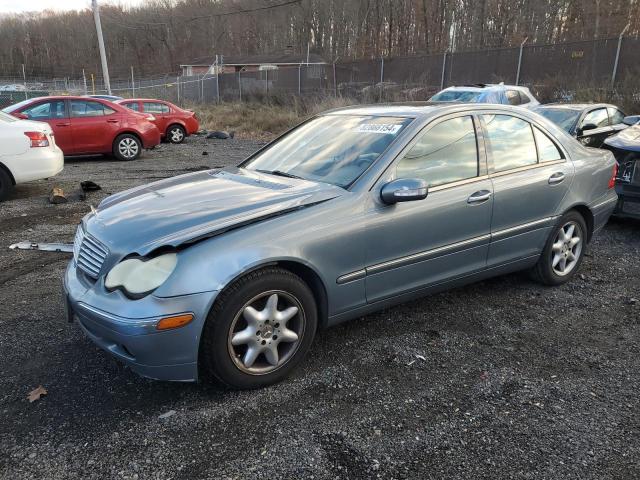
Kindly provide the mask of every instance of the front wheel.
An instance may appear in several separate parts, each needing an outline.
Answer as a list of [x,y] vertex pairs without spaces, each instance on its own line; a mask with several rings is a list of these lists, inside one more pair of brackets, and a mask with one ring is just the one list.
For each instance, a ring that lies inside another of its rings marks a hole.
[[138,138],[131,134],[123,134],[118,136],[114,142],[113,149],[113,154],[118,160],[129,161],[137,159],[140,155],[142,151],[142,144]]
[[561,217],[555,228],[551,232],[541,256],[532,272],[535,279],[544,284],[553,286],[563,284],[570,280],[576,273],[583,259],[587,240],[587,230],[585,221],[582,215],[575,211],[571,211]]
[[215,303],[205,324],[200,349],[200,361],[201,373],[205,376],[212,375],[230,387],[242,389],[257,388],[273,384],[285,378],[300,363],[311,347],[317,325],[317,311],[314,297],[308,286],[295,274],[279,268],[266,268],[246,275],[229,287]]

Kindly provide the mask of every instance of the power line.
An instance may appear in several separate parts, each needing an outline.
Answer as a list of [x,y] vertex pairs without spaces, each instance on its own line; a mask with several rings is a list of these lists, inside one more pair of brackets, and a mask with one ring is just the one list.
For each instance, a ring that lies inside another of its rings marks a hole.
[[291,0],[278,4],[271,5],[249,9],[239,10],[231,12],[225,12],[194,17],[186,21],[189,22],[205,18],[223,17],[233,15],[241,14],[246,13],[250,13],[278,8],[292,5],[301,3],[302,0]]

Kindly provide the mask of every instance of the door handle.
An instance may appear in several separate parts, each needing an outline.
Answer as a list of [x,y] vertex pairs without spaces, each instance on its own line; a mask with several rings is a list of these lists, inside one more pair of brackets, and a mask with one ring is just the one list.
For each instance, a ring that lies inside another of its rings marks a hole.
[[481,190],[474,193],[467,199],[467,203],[470,204],[478,204],[483,203],[490,199],[493,193],[487,190]]
[[57,123],[56,126],[63,127],[69,126],[71,124],[69,123]]
[[108,119],[107,122],[110,123],[117,123],[120,121],[116,119]]
[[553,185],[561,183],[565,178],[565,174],[562,172],[557,172],[550,176],[548,182],[551,185]]

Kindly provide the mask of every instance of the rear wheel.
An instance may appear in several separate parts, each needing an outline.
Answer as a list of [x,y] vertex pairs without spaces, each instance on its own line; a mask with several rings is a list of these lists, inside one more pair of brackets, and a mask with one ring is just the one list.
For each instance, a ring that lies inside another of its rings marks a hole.
[[300,278],[289,271],[277,268],[268,268],[251,273],[237,281],[226,290],[216,302],[209,315],[204,328],[200,350],[201,373],[205,376],[212,376],[234,388],[247,389],[263,387],[281,381],[300,363],[310,348],[315,334],[317,323],[316,305],[312,292]]
[[123,134],[118,136],[114,142],[113,153],[116,158],[123,161],[129,161],[137,159],[140,155],[142,151],[142,145],[139,139],[135,135],[129,134]]
[[2,168],[0,168],[0,201],[3,201],[7,199],[13,190],[13,183],[11,178],[7,172]]
[[575,211],[571,211],[561,217],[555,228],[551,232],[541,256],[532,272],[535,279],[546,285],[560,285],[570,280],[576,273],[583,259],[587,238],[587,229],[585,221],[582,215]]
[[177,144],[182,143],[186,136],[186,132],[184,128],[180,125],[172,125],[167,129],[167,133],[166,138],[172,143]]

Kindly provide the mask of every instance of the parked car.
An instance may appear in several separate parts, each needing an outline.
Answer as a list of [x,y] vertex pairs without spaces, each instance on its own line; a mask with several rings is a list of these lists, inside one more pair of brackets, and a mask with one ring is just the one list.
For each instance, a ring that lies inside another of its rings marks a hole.
[[265,147],[234,168],[196,172],[144,185],[104,199],[95,212],[84,217],[77,231],[73,257],[64,276],[68,314],[95,343],[142,375],[158,379],[188,381],[213,377],[235,388],[254,388],[277,382],[291,372],[308,352],[318,328],[332,325],[423,295],[513,271],[528,269],[545,285],[560,285],[571,279],[579,269],[588,242],[605,224],[617,202],[614,184],[616,163],[611,152],[585,148],[552,123],[527,109],[496,105],[418,105],[356,106],[328,112],[308,120]]
[[0,111],[0,201],[5,200],[9,195],[16,184],[54,176],[63,170],[64,162],[62,151],[57,146],[51,128],[45,123],[21,120]]
[[94,98],[106,100],[114,102],[118,100],[122,100],[124,98],[123,97],[112,95],[87,95],[86,97],[90,98]]
[[610,137],[605,140],[603,148],[612,151],[618,163],[618,173],[616,181],[616,190],[619,196],[619,200],[614,213],[615,215],[640,219],[640,122],[640,116],[625,117],[625,123],[633,125],[616,135]]
[[527,87],[520,86],[506,85],[502,84],[479,84],[464,86],[457,86],[449,87],[435,94],[430,100],[432,102],[453,102],[476,103],[487,103],[511,105],[525,107],[529,108],[540,104]]
[[160,100],[148,99],[127,99],[116,102],[134,111],[152,114],[155,118],[154,122],[160,131],[162,136],[173,143],[181,143],[187,136],[197,133],[199,129],[199,123],[194,112],[190,110],[183,109],[169,102]]
[[586,146],[598,148],[602,147],[605,139],[610,136],[615,134],[628,127],[624,122],[625,114],[615,105],[598,103],[596,104],[550,104],[537,106],[534,110],[555,123]]
[[155,118],[151,115],[137,113],[109,101],[94,98],[67,96],[50,96],[26,100],[5,108],[3,111],[19,118],[47,122],[52,128],[57,144],[66,156],[97,154],[112,154],[120,160],[134,160],[140,156],[143,148],[152,148],[160,143],[160,133],[154,124]]

